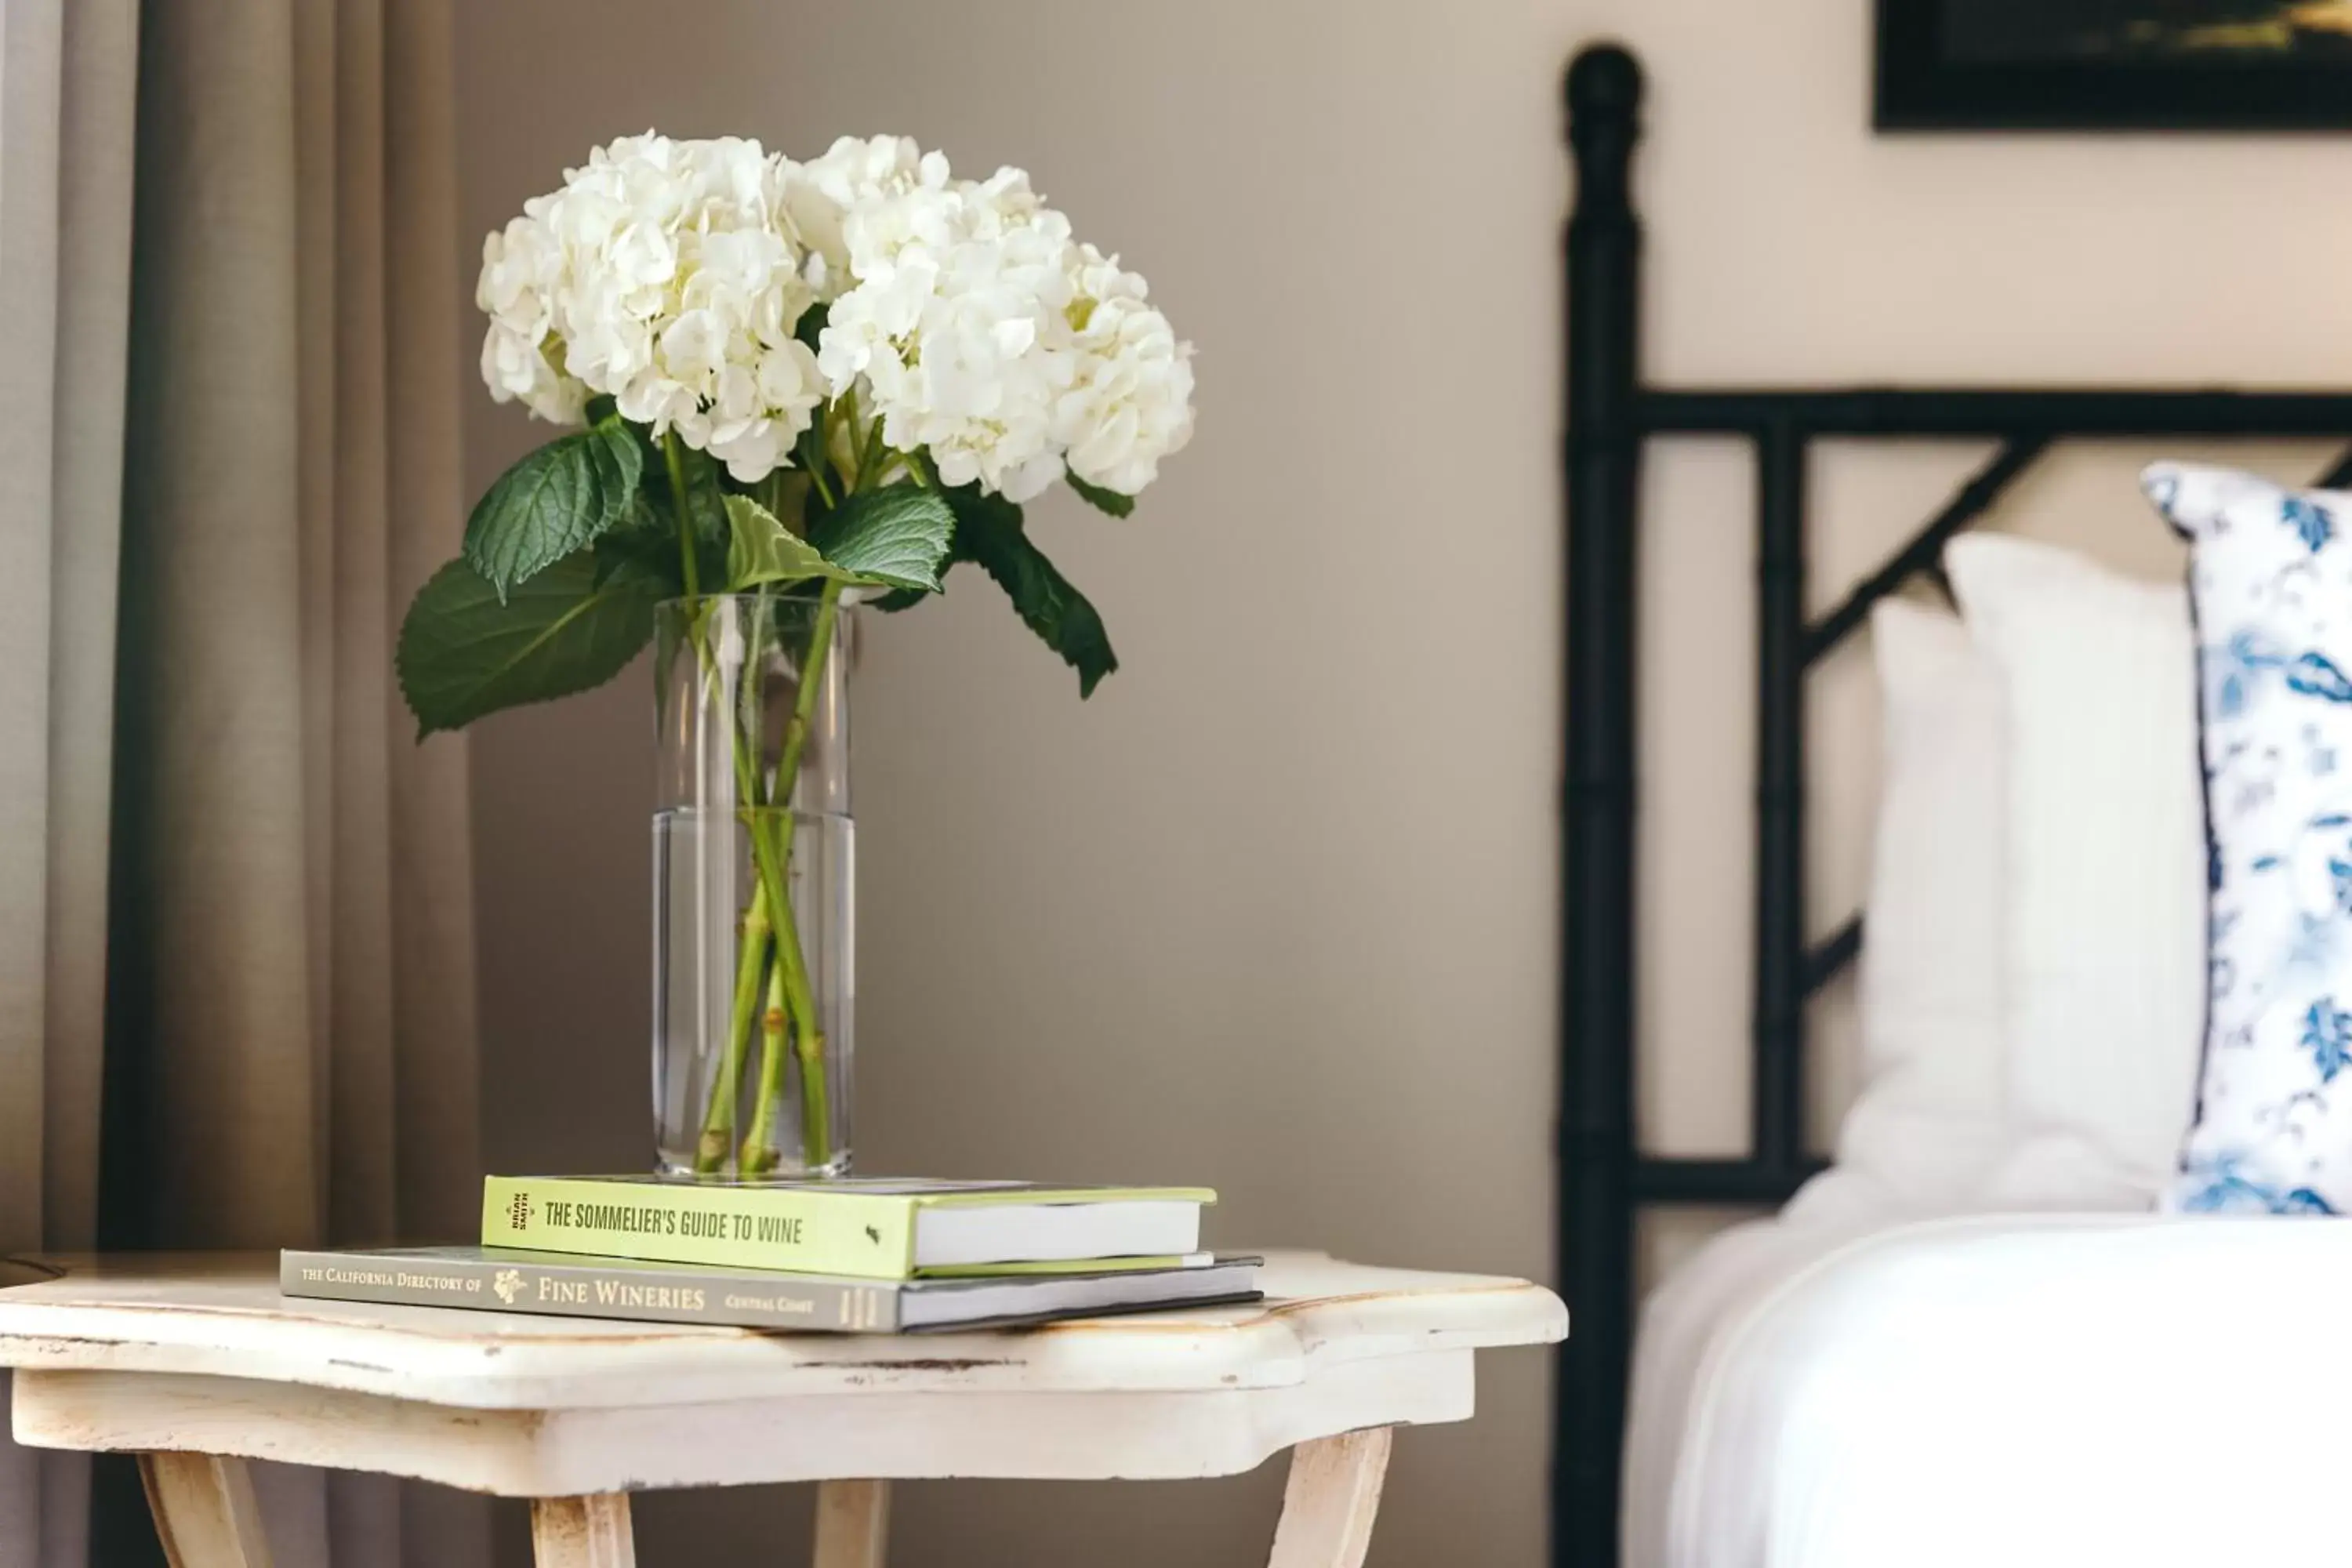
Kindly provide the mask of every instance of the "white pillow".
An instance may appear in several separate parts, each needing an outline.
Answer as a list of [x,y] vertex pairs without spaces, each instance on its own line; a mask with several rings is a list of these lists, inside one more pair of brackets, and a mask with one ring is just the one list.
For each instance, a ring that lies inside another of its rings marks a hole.
[[2205,850],[2190,625],[2184,590],[2123,578],[2075,553],[2024,540],[1986,533],[1954,541],[1945,563],[1972,633],[2004,675],[2010,740],[2005,1004],[2011,1114],[2021,1143],[1994,1184],[1996,1204],[2071,1194],[2103,1177],[2151,1199],[2167,1182],[2191,1111],[2205,997]]
[[2002,684],[1998,669],[1951,614],[1890,599],[1873,610],[1872,638],[1883,708],[1881,790],[1859,974],[1864,1084],[1839,1129],[1834,1169],[1807,1187],[1790,1211],[1818,1215],[1846,1202],[1892,1201],[1900,1206],[1939,1211],[1958,1206],[1979,1188],[2000,1150],[2005,1097],[2002,1002],[2006,754]]
[[2352,495],[2291,491],[2252,475],[2159,463],[2142,477],[2148,496],[2192,544],[2191,585],[2200,633],[2203,741],[2210,831],[2210,998],[2200,1114],[2165,1206],[2184,1211],[2352,1213]]

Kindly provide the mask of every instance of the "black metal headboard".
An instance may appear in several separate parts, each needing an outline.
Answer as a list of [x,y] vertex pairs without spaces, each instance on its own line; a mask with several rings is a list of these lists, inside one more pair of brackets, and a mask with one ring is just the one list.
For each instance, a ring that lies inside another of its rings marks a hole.
[[[1914,573],[1934,573],[1943,544],[1981,513],[2057,437],[2330,437],[2352,436],[2352,395],[2322,393],[2125,389],[1666,389],[1644,384],[1639,371],[1641,230],[1629,195],[1643,83],[1632,54],[1604,44],[1582,50],[1567,73],[1567,103],[1578,185],[1566,242],[1566,586],[1562,980],[1559,1141],[1559,1272],[1572,1316],[1556,1396],[1552,1541],[1555,1568],[1615,1568],[1621,1457],[1634,1308],[1634,1220],[1639,1206],[1664,1203],[1778,1205],[1820,1165],[1804,1143],[1805,1002],[1860,952],[1858,919],[1816,947],[1805,942],[1804,712],[1807,673]],[[1644,446],[1652,437],[1740,436],[1754,442],[1758,463],[1758,702],[1751,1152],[1742,1160],[1686,1160],[1643,1154],[1634,1136],[1638,492]],[[1805,614],[1807,457],[1821,437],[1994,438],[1997,451],[1917,532],[1825,616]],[[2352,454],[2322,482],[2352,476]]]

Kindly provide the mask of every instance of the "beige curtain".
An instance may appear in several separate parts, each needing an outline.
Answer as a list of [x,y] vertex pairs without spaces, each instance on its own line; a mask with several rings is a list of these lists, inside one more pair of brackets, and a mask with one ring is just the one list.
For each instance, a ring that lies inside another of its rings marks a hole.
[[[463,515],[456,406],[464,383],[448,0],[5,0],[0,99],[0,1250],[110,1246],[248,1247],[465,1232],[478,1183],[471,896],[463,747],[416,747],[390,677],[391,640],[408,595],[456,545]],[[285,1469],[263,1480],[283,1563],[487,1561],[484,1514],[456,1495]],[[86,1515],[79,1468],[0,1448],[0,1563],[79,1564]]]
[[[135,0],[7,0],[0,12],[0,321],[7,323],[0,370],[0,1252],[89,1247],[95,1237],[107,919],[108,818],[135,91]],[[88,1466],[0,1446],[0,1564],[79,1563],[86,1549]]]

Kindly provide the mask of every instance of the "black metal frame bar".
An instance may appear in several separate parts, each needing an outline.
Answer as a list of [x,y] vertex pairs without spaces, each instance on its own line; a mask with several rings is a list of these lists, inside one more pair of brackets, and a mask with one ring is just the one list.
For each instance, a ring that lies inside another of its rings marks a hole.
[[[1559,1232],[1560,1278],[1572,1314],[1556,1399],[1552,1556],[1557,1568],[1615,1568],[1621,1454],[1634,1311],[1633,1245],[1636,1210],[1650,1204],[1778,1205],[1821,1166],[1804,1147],[1805,1002],[1858,954],[1864,933],[1857,919],[1815,946],[1805,943],[1804,700],[1807,672],[1865,621],[1871,607],[1916,573],[1933,574],[1944,542],[1979,516],[2057,438],[2352,435],[2352,395],[2213,389],[1667,389],[1644,386],[1638,372],[1641,231],[1630,197],[1643,79],[1630,53],[1605,44],[1580,52],[1567,75],[1570,136],[1578,189],[1566,236],[1566,586]],[[1751,1152],[1743,1159],[1688,1160],[1642,1154],[1634,1134],[1636,624],[1639,479],[1644,444],[1654,437],[1728,434],[1748,437],[1757,447],[1759,577],[1757,856]],[[1996,438],[1997,452],[1912,539],[1818,622],[1805,618],[1807,458],[1816,438],[1875,437]],[[2349,453],[2325,483],[2352,475]]]

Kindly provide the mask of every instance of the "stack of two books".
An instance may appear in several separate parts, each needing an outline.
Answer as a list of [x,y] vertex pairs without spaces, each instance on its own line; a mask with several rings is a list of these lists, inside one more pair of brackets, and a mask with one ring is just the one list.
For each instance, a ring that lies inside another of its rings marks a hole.
[[825,1182],[684,1183],[637,1177],[491,1178],[485,1184],[481,1246],[281,1253],[281,1289],[289,1296],[761,1328],[874,1333],[1002,1326],[1180,1306],[1257,1300],[1256,1259],[1200,1252],[1201,1209],[1215,1198],[1206,1188],[1051,1188],[1009,1182],[956,1183],[855,1178]]

